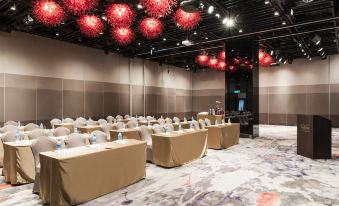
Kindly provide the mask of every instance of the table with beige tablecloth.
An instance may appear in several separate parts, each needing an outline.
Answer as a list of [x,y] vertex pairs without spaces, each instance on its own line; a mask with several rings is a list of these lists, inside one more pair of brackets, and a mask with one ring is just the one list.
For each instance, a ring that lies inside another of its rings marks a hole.
[[164,133],[156,134],[152,134],[152,141],[153,163],[159,165],[163,167],[174,167],[182,165],[190,162],[197,159],[201,158],[207,154],[207,129],[195,130],[188,130],[181,132],[175,131],[168,134]]
[[225,149],[239,143],[240,129],[240,124],[238,123],[233,123],[231,124],[221,124],[217,125],[207,126],[204,128],[208,129],[208,148],[217,149]]
[[197,122],[200,119],[205,120],[205,118],[209,119],[210,120],[212,125],[215,125],[215,121],[218,120],[219,125],[220,124],[224,118],[224,115],[204,115],[198,114],[197,117]]
[[110,135],[111,141],[119,140],[118,139],[118,134],[121,133],[123,137],[123,139],[133,139],[140,140],[141,138],[139,132],[139,128],[126,128],[128,129],[112,130],[110,131]]
[[5,179],[6,182],[14,185],[19,184],[31,183],[34,182],[35,174],[35,166],[33,154],[30,147],[32,140],[24,140],[19,142],[7,142],[3,143],[4,152],[4,156],[3,167]]
[[[182,128],[183,129],[190,129],[190,123],[188,122],[182,122],[180,123]],[[172,124],[174,128],[174,131],[178,131],[179,129],[179,123],[174,123]]]
[[40,174],[40,196],[43,203],[50,203],[51,206],[56,205],[73,205],[82,203],[112,192],[132,184],[144,178],[146,174],[146,142],[135,140],[124,140],[123,143],[109,142],[101,144],[97,149],[92,146],[86,146],[69,149],[65,152],[58,154],[54,152],[46,152],[40,153],[40,161],[41,165]]
[[84,133],[91,134],[92,132],[97,130],[102,131],[102,129],[100,125],[89,125],[91,126],[86,126],[78,127],[78,129],[77,129],[79,133]]

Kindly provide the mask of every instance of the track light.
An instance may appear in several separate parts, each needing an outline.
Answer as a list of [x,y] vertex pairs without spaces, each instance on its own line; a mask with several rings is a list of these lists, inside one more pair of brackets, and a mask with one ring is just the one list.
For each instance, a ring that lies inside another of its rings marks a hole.
[[323,51],[323,48],[319,48],[318,51],[319,52]]
[[239,29],[239,33],[242,33],[244,31],[241,29]]
[[271,50],[270,53],[271,56],[273,56],[274,52],[274,50]]
[[220,14],[218,13],[214,15],[218,18],[220,18]]
[[10,10],[15,11],[16,11],[16,5],[14,3],[10,8]]
[[228,18],[226,17],[225,17],[222,22],[224,24],[226,24],[228,22]]
[[283,20],[282,25],[286,25],[286,22],[284,21]]
[[274,14],[274,16],[279,16],[279,12],[277,11],[275,11]]
[[212,5],[208,7],[208,13],[211,14],[214,12],[214,5],[213,7]]
[[142,9],[143,8],[141,4],[138,4],[137,7],[138,9]]
[[270,3],[269,0],[265,0],[265,5],[268,5]]
[[321,37],[319,35],[315,34],[313,38],[310,40],[314,43],[316,44],[314,45],[319,45],[321,42]]
[[235,25],[235,21],[232,19],[230,19],[226,22],[226,26],[229,27],[233,27]]
[[290,11],[290,15],[293,16],[294,14],[294,10],[292,8]]

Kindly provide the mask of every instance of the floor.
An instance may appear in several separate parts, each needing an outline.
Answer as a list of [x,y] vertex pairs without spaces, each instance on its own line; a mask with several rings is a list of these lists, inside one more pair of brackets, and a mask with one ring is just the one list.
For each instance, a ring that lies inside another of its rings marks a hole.
[[[207,156],[202,159],[181,167],[170,169],[164,169],[147,163],[147,175],[146,179],[126,188],[83,204],[92,206],[113,205],[190,205],[194,206],[249,205],[264,206],[291,205],[296,206],[339,205],[339,159],[325,160],[313,160],[296,155],[296,127],[260,125],[260,138],[252,139],[241,139],[240,144],[225,150],[209,150]],[[11,205],[40,205],[38,196],[31,194],[32,184],[20,186],[7,188],[0,190],[0,205],[4,206]],[[339,129],[333,129],[333,154],[339,154]]]

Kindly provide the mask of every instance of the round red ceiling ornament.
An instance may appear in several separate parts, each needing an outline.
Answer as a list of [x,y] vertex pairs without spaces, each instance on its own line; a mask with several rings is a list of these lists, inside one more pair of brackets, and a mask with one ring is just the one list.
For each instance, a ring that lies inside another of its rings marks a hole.
[[201,66],[207,66],[209,60],[209,56],[206,54],[199,54],[201,55],[197,55],[196,58],[196,62]]
[[98,1],[99,0],[62,0],[62,3],[67,12],[74,14],[75,15],[80,15],[84,14],[95,7],[97,5]]
[[229,70],[231,71],[235,71],[236,67],[233,65],[229,65]]
[[134,40],[135,36],[134,32],[131,28],[125,27],[115,27],[111,29],[112,37],[116,40],[118,44],[123,45],[127,45],[129,44]]
[[217,64],[218,66],[219,60],[214,56],[213,56],[209,58],[208,65],[211,69],[217,69]]
[[120,27],[130,27],[132,24],[134,20],[135,16],[135,12],[129,5],[125,4],[109,4],[106,9],[106,17],[108,22],[111,26]]
[[150,16],[158,18],[167,16],[167,15],[171,13],[172,9],[173,6],[177,4],[176,0],[140,0],[141,5],[146,8],[146,11]]
[[233,64],[237,66],[241,64],[242,60],[242,58],[240,57],[234,57],[232,60]]
[[186,12],[181,9],[178,9],[175,13],[173,17],[174,20],[178,27],[184,29],[182,30],[188,31],[194,29],[202,19],[201,16],[200,12],[196,12],[190,13]]
[[220,53],[219,51],[218,58],[222,60],[226,60],[226,52],[225,51],[221,51]]
[[158,19],[150,17],[151,18],[146,18],[141,21],[139,25],[139,29],[143,36],[149,39],[154,39],[160,36],[163,31],[163,23]]
[[259,61],[261,61],[265,58],[266,54],[266,52],[264,52],[261,48],[259,51]]
[[247,69],[252,70],[254,67],[255,66],[251,63],[247,65],[247,67],[246,65]]
[[105,27],[104,24],[100,18],[94,15],[84,15],[78,19],[78,23],[80,30],[85,36],[90,37],[96,37],[102,34],[103,31]]
[[221,71],[225,71],[227,65],[224,60],[219,60],[217,65],[217,69]]
[[259,62],[261,66],[266,67],[270,66],[271,65],[273,61],[272,57],[268,54],[266,54],[266,55],[261,62]]
[[65,13],[61,6],[58,5],[55,1],[51,0],[38,0],[40,1],[36,1],[33,7],[32,12],[35,17],[37,21],[47,26],[56,26],[60,24],[61,24],[64,19],[65,15]]

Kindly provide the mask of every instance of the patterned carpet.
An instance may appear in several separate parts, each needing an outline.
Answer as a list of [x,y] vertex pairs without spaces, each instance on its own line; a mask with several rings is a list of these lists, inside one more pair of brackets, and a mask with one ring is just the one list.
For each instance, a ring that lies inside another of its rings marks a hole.
[[[296,155],[296,127],[274,126],[260,126],[260,138],[254,139],[241,139],[240,144],[226,150],[209,150],[206,157],[187,165],[178,168],[166,169],[147,164],[147,175],[146,179],[124,189],[109,194],[84,204],[93,206],[112,205],[190,205],[194,206],[249,205],[265,206],[290,205],[294,206],[339,205],[339,159],[327,160],[313,160]],[[0,205],[4,206],[11,205],[40,205],[38,196],[31,194],[32,184],[20,186],[7,188],[0,191]],[[339,155],[339,129],[333,129],[333,152]]]

